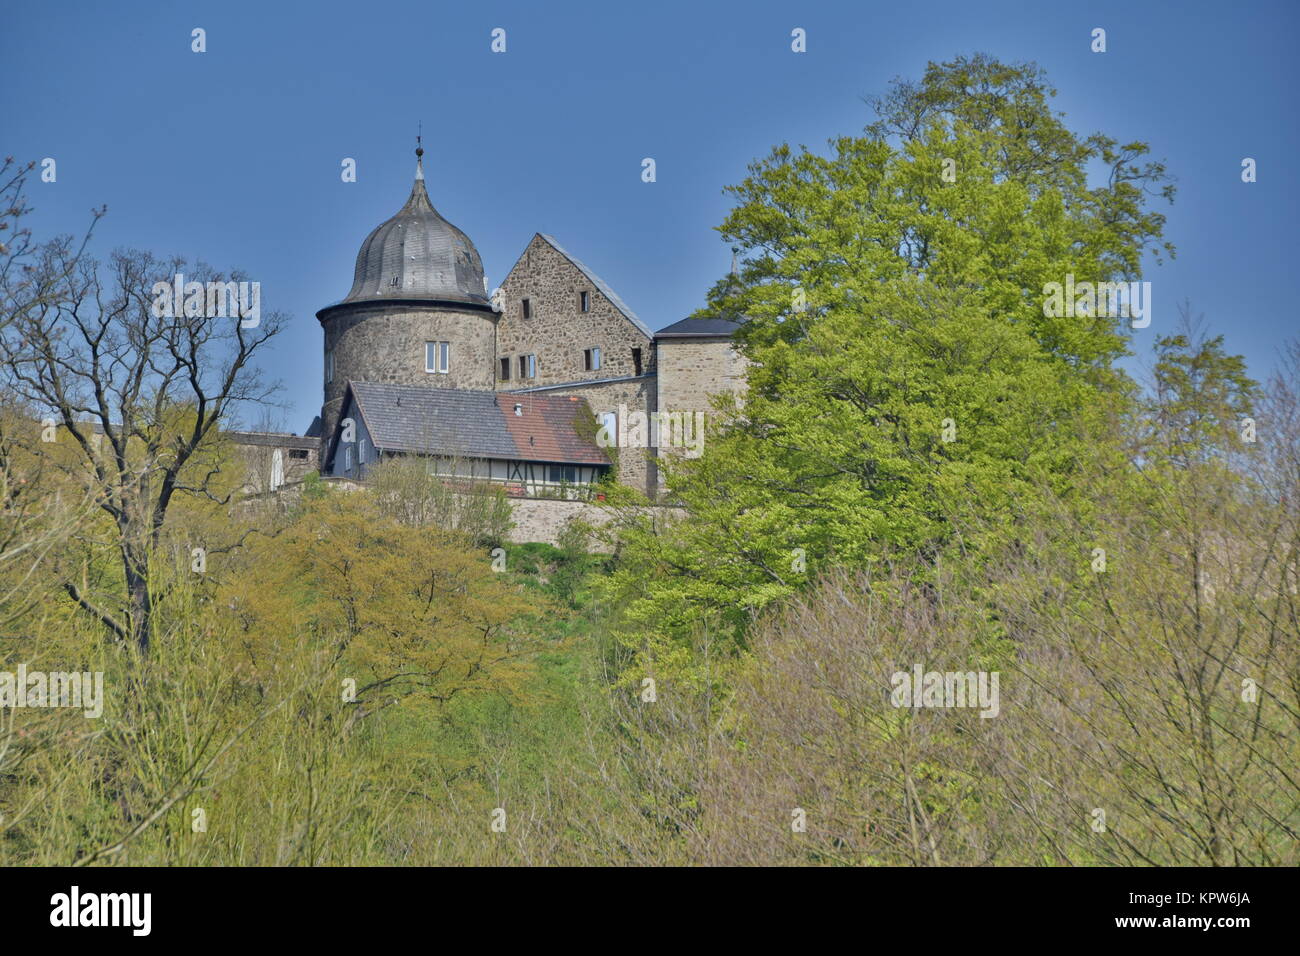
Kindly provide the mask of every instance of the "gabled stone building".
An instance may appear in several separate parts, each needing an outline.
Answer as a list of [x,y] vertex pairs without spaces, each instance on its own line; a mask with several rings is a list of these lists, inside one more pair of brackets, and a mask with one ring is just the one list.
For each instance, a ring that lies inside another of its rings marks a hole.
[[489,296],[480,255],[466,234],[443,218],[429,200],[418,148],[416,175],[410,196],[398,212],[369,233],[358,253],[352,286],[345,299],[316,313],[324,334],[324,401],[320,417],[320,469],[323,476],[363,481],[367,469],[386,454],[415,454],[465,463],[476,478],[505,482],[512,495],[537,496],[550,485],[583,486],[614,470],[618,480],[654,497],[660,489],[655,447],[607,447],[628,432],[621,418],[708,410],[710,394],[743,387],[743,365],[730,340],[737,323],[720,320],[685,320],[656,334],[603,280],[549,235],[535,234],[499,288]]

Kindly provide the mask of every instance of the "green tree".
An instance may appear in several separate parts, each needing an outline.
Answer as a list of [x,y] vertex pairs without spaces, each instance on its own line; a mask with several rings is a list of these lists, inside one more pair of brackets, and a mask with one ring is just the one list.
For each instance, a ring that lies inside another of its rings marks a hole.
[[[874,103],[878,119],[859,137],[837,138],[828,156],[780,145],[730,192],[738,202],[719,230],[745,257],[739,280],[718,283],[706,312],[746,315],[739,346],[750,363],[744,406],[719,407],[703,458],[665,463],[666,481],[689,515],[674,525],[635,519],[624,524],[623,568],[611,581],[611,593],[627,611],[623,632],[634,646],[656,645],[660,657],[703,617],[718,617],[738,640],[752,612],[799,588],[818,565],[868,566],[887,550],[899,548],[934,556],[953,545],[969,557],[987,550],[981,536],[1011,536],[1039,486],[1067,490],[1083,459],[1109,453],[1097,436],[1131,401],[1132,383],[1113,363],[1126,352],[1126,328],[1118,317],[1101,313],[1054,315],[1044,304],[1047,283],[1136,280],[1144,253],[1160,251],[1164,217],[1145,208],[1152,193],[1173,198],[1162,164],[1144,161],[1145,145],[1073,134],[1047,104],[1053,92],[1035,65],[1006,65],[978,56],[930,66],[920,84],[901,82]],[[1100,186],[1088,182],[1092,163],[1108,171]],[[970,521],[991,512],[1005,517],[996,524]]]
[[355,686],[354,720],[400,703],[420,701],[438,707],[457,696],[478,693],[515,695],[533,675],[532,659],[541,646],[527,615],[546,613],[538,597],[528,599],[492,570],[490,556],[473,548],[467,536],[432,527],[417,528],[393,518],[366,494],[334,493],[304,503],[296,518],[275,538],[252,538],[240,572],[226,580],[220,601],[234,609],[237,620],[233,663],[268,681],[295,652],[286,643],[305,642],[329,660],[339,680],[350,677]]

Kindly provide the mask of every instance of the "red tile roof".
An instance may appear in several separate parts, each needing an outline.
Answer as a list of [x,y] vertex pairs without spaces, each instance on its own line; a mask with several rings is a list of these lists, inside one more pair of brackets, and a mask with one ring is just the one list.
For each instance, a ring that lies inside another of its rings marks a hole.
[[[590,439],[580,435],[578,430],[579,416],[590,417],[585,403],[577,396],[551,396],[531,394],[499,395],[499,404],[506,426],[516,445],[521,459],[599,465],[610,464],[607,455]],[[514,414],[517,406],[520,414]]]

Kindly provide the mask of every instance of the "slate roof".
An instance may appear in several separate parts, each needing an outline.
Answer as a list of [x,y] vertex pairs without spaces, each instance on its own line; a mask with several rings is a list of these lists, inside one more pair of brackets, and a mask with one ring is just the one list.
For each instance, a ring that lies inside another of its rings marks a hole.
[[397,213],[374,228],[365,239],[357,255],[352,288],[344,299],[318,312],[318,317],[342,307],[356,304],[410,302],[447,302],[462,303],[489,309],[482,263],[479,253],[464,232],[449,222],[433,207],[427,192],[421,163],[417,161],[417,173],[408,200]]
[[729,319],[719,318],[687,318],[658,331],[654,334],[655,339],[702,337],[731,337],[741,326],[741,322]]
[[[374,447],[383,450],[554,463],[608,465],[609,459],[593,440],[579,435],[576,426],[580,412],[585,412],[585,404],[576,396],[510,395],[482,391],[360,382],[348,383]],[[514,414],[514,405],[519,404],[521,415]]]
[[566,258],[589,279],[598,290],[640,331],[648,337],[654,336],[646,325],[605,281],[598,276],[587,266],[559,245],[555,238],[547,234],[539,233],[540,237]]

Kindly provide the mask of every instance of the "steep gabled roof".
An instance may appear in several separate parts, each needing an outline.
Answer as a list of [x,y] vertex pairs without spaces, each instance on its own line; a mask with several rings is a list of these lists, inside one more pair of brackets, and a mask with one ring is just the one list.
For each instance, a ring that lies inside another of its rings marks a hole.
[[636,328],[650,339],[653,335],[648,327],[603,279],[598,276],[587,266],[560,246],[555,238],[547,234],[536,234],[574,265]]
[[[578,435],[578,414],[586,408],[577,397],[525,395],[513,396],[481,391],[353,381],[347,386],[376,449],[473,458],[488,458],[572,464],[609,465],[609,457],[590,439]],[[520,415],[513,413],[516,404],[520,405]]]

